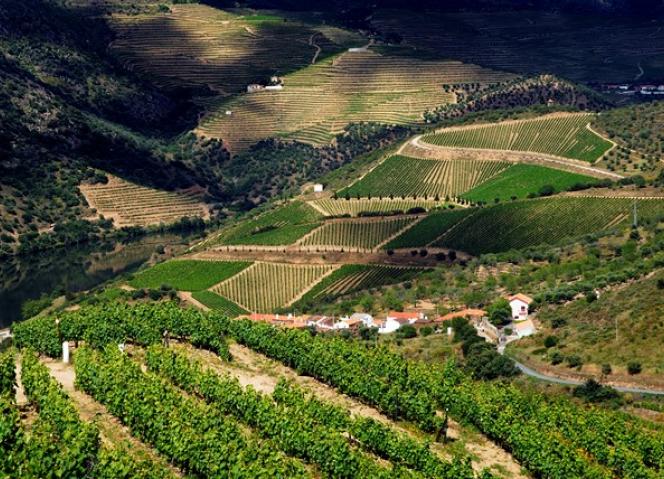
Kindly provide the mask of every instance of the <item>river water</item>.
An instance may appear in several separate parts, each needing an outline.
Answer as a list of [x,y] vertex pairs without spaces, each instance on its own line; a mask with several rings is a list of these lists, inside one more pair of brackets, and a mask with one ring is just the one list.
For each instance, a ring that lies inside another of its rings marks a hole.
[[[192,238],[178,235],[153,235],[128,243],[113,243],[102,245],[73,247],[22,258],[3,259],[0,263],[0,329],[8,327],[12,323],[21,319],[21,306],[27,300],[39,298],[43,294],[56,295],[87,290],[114,278],[121,274],[134,271],[150,260],[167,258],[187,248]],[[161,254],[156,251],[160,245],[164,246],[165,254]]]

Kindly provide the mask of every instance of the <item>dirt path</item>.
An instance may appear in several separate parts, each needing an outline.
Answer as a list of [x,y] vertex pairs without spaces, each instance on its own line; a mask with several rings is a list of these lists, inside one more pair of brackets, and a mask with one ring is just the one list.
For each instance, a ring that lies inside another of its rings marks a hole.
[[[183,344],[177,346],[203,362],[217,372],[230,374],[238,379],[244,387],[251,385],[258,391],[268,394],[272,393],[280,377],[292,380],[314,394],[320,399],[344,407],[354,416],[369,417],[386,424],[405,434],[422,439],[426,436],[409,424],[400,424],[390,419],[374,408],[362,403],[311,377],[298,375],[294,370],[246,347],[235,343],[230,345],[230,350],[234,360],[233,363],[226,363],[212,353],[193,348],[189,345]],[[432,445],[433,450],[444,459],[450,459],[455,451],[463,450],[470,455],[473,461],[473,467],[477,470],[488,468],[504,477],[517,478],[528,478],[521,471],[519,464],[505,451],[478,433],[462,427],[454,421],[450,421],[449,435],[453,440],[448,447],[437,443]]]
[[318,34],[318,32],[315,32],[310,36],[309,41],[309,45],[315,47],[316,51],[312,59],[311,64],[315,64],[322,50],[322,49],[319,45],[314,42],[315,38]]
[[20,359],[17,358],[16,363],[15,369],[16,379],[17,384],[16,387],[16,405],[21,406],[27,404],[28,400],[25,394],[21,379],[21,364]]
[[72,400],[80,416],[83,420],[95,423],[99,429],[102,443],[111,447],[120,443],[127,443],[131,454],[138,458],[148,458],[156,463],[166,467],[178,477],[183,477],[182,472],[173,466],[151,448],[131,435],[128,428],[126,427],[101,404],[86,394],[74,388],[75,375],[74,366],[50,359],[41,360],[47,367],[52,377],[58,381]]
[[536,152],[473,148],[446,147],[431,144],[421,141],[423,135],[418,135],[412,139],[404,150],[406,155],[430,159],[448,160],[462,158],[490,161],[505,161],[521,163],[537,164],[600,178],[622,179],[623,176],[613,172],[590,166],[587,162]]
[[177,295],[180,299],[186,303],[190,304],[195,307],[204,311],[210,311],[210,308],[205,305],[199,301],[193,298],[192,294],[191,292],[177,291]]
[[[424,257],[418,255],[412,256],[410,252],[412,248],[395,250],[393,255],[388,255],[386,251],[367,253],[331,251],[326,251],[322,248],[317,252],[315,247],[310,250],[292,250],[281,248],[264,249],[248,247],[244,248],[237,248],[233,246],[227,247],[218,247],[212,250],[195,253],[182,258],[213,261],[236,261],[240,260],[274,262],[294,264],[369,264],[421,267],[431,267],[444,264],[435,258],[437,252],[443,252],[447,254],[450,250],[445,248],[426,248],[429,254]],[[468,260],[472,257],[465,253],[457,251],[457,259],[462,260]]]

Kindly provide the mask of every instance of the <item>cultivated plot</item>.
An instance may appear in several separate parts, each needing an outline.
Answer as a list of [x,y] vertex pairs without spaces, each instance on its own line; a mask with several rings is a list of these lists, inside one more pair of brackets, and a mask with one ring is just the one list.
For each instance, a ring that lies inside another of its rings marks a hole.
[[369,218],[348,220],[336,220],[328,222],[300,240],[299,245],[310,247],[332,247],[336,249],[373,249],[418,219],[412,216],[401,216],[382,219]]
[[443,200],[449,197],[454,197],[488,180],[510,166],[509,162],[495,161],[467,160],[462,159],[454,160],[438,160],[418,159],[401,156],[392,156],[379,165],[362,179],[338,193],[339,198],[350,197],[402,197],[421,198]]
[[504,201],[524,198],[531,194],[538,194],[545,188],[551,187],[555,193],[566,190],[574,185],[595,183],[597,179],[583,175],[535,165],[523,164],[515,164],[488,181],[463,194],[463,198],[476,202],[493,202],[497,199]]
[[594,116],[585,114],[563,115],[549,116],[533,119],[509,121],[499,123],[441,130],[433,134],[424,136],[421,141],[435,145],[447,147],[490,149],[533,152],[592,162],[598,159],[612,147],[612,143],[586,128]]
[[383,198],[340,198],[336,199],[330,198],[311,201],[310,204],[319,211],[327,216],[341,216],[345,215],[356,216],[360,216],[364,213],[406,213],[413,209],[422,209],[427,211],[434,208],[444,206],[444,201],[440,200],[419,198],[415,199],[409,197],[404,199],[400,197],[391,198],[385,197]]
[[97,184],[93,185],[85,184],[80,185],[80,189],[89,205],[106,218],[113,219],[116,226],[144,226],[173,223],[183,217],[196,217],[209,218],[209,208],[203,201],[202,191],[196,188],[178,191],[171,191],[159,190],[132,183],[107,174],[109,180],[107,184]]
[[293,265],[289,264],[257,262],[239,274],[222,283],[211,288],[212,291],[231,300],[247,310],[257,312],[270,312],[277,308],[286,306],[321,279],[326,274],[339,267],[334,265]]
[[[577,237],[625,225],[630,221],[635,200],[620,198],[584,198],[561,197],[532,200],[518,201],[480,209],[465,221],[462,228],[455,228],[442,238],[438,245],[452,248],[474,254],[499,252],[547,243],[554,244],[566,238]],[[664,218],[664,200],[652,199],[636,200],[638,216],[641,220]]]

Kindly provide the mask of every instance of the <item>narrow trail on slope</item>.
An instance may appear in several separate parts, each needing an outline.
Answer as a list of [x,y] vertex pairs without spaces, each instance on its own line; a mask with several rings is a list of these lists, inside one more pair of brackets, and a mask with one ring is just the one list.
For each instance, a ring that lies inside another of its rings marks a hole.
[[172,465],[149,446],[132,436],[128,428],[122,424],[118,418],[107,411],[106,407],[85,393],[75,388],[75,371],[73,365],[64,363],[50,359],[42,359],[42,363],[48,368],[51,375],[60,384],[71,399],[81,418],[86,421],[94,423],[98,426],[102,442],[110,447],[123,442],[130,444],[130,454],[138,458],[148,458],[154,462],[167,468],[178,477],[184,477],[182,471]]
[[315,47],[316,51],[312,59],[311,64],[315,64],[319,56],[322,51],[322,49],[319,45],[314,42],[315,38],[318,34],[318,32],[315,32],[310,36],[309,41],[309,45]]

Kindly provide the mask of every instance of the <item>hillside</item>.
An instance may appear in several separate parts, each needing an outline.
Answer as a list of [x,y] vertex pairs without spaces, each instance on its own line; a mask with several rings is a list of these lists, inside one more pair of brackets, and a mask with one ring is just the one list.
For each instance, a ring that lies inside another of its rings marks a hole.
[[[660,381],[664,363],[664,357],[660,348],[663,326],[661,312],[664,307],[662,291],[663,276],[661,269],[644,278],[602,291],[597,299],[589,302],[586,298],[575,300],[563,305],[543,308],[538,312],[538,319],[545,328],[537,339],[516,343],[512,350],[518,357],[526,358],[532,363],[541,364],[562,374],[578,372],[563,364],[555,364],[554,356],[570,357],[575,356],[582,358],[583,365],[578,371],[582,374],[598,374],[605,363],[611,365],[613,377],[629,382],[628,363],[639,363],[644,370],[638,381],[656,383]],[[554,336],[558,343],[550,348],[544,347],[543,340],[548,336]]]

